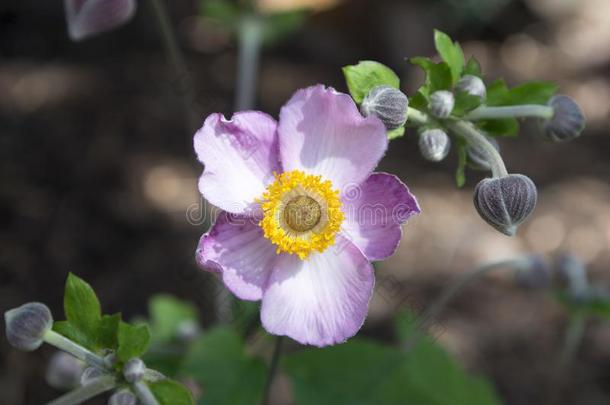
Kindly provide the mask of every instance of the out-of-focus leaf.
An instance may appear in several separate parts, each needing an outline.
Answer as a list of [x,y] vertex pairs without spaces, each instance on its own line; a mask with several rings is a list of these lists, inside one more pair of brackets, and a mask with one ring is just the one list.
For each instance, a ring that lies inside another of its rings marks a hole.
[[265,17],[263,37],[266,44],[269,45],[273,45],[290,34],[302,27],[306,20],[307,14],[306,10],[297,10],[293,11],[289,11],[277,14],[272,14]]
[[148,384],[153,394],[158,401],[160,405],[193,405],[194,401],[191,392],[183,385],[173,380],[166,379],[154,382]]
[[557,291],[554,295],[555,298],[568,309],[571,313],[584,316],[596,316],[610,320],[610,297],[607,293],[603,294],[595,294],[582,300],[574,300],[566,291]]
[[238,6],[234,2],[225,0],[201,0],[201,14],[206,17],[216,20],[221,23],[230,26],[234,26],[238,20],[240,13]]
[[232,328],[216,328],[207,332],[194,343],[185,359],[181,372],[190,376],[203,385],[205,393],[199,403],[203,405],[248,405],[260,403],[265,385],[267,373],[267,367],[261,359],[252,357],[246,354],[244,344],[241,338]]
[[461,47],[458,42],[454,42],[447,34],[435,29],[434,36],[436,48],[444,62],[446,62],[451,72],[452,84],[455,85],[461,77],[465,63],[464,55]]
[[456,185],[460,188],[464,186],[466,179],[465,172],[467,164],[467,143],[460,137],[455,137],[456,142],[456,148],[458,155],[458,165],[455,176],[456,181]]
[[147,325],[140,325],[134,326],[124,322],[119,323],[118,342],[117,358],[122,361],[127,361],[132,358],[136,357],[140,357],[147,351],[150,341],[150,333]]
[[167,342],[175,338],[179,328],[185,322],[197,322],[197,309],[191,304],[168,295],[158,295],[149,300],[149,311],[151,323],[151,327],[153,338],[155,342]]
[[398,89],[400,84],[398,76],[388,67],[380,63],[373,61],[362,61],[355,65],[350,65],[343,67],[343,71],[349,91],[356,103],[360,104],[371,89],[377,86],[384,85],[390,86]]
[[477,122],[477,126],[483,131],[491,136],[497,137],[499,136],[508,137],[517,135],[519,131],[519,122],[514,118],[502,118],[504,119],[482,120]]
[[455,105],[452,114],[458,117],[461,117],[467,113],[473,110],[481,105],[482,101],[481,97],[474,95],[469,94],[465,92],[457,92],[455,96]]

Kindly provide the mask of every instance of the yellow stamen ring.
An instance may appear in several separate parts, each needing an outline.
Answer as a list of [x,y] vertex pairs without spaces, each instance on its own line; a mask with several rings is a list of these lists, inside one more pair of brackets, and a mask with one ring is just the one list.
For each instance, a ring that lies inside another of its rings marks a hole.
[[334,245],[336,235],[344,219],[338,190],[333,189],[331,181],[322,180],[321,176],[306,174],[298,170],[278,174],[274,174],[275,180],[267,189],[260,200],[264,214],[263,219],[259,222],[265,237],[277,246],[277,254],[283,252],[296,255],[303,260],[313,251],[323,252],[327,247]]

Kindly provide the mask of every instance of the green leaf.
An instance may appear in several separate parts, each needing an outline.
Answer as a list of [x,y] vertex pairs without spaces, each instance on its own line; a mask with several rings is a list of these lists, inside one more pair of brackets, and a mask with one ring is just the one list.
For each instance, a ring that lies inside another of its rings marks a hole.
[[455,96],[455,105],[452,114],[455,116],[460,117],[480,106],[482,103],[481,97],[475,95],[471,95],[465,92],[458,92]]
[[281,13],[277,13],[266,16],[264,22],[261,22],[264,28],[263,35],[264,41],[266,45],[272,45],[278,42],[301,27],[305,23],[308,13],[303,10],[297,10],[295,11],[290,11]]
[[409,106],[418,110],[423,111],[427,110],[428,105],[428,101],[426,97],[421,91],[417,91],[410,99],[409,97]]
[[457,187],[462,188],[464,185],[466,180],[465,171],[467,164],[467,142],[460,137],[456,137],[456,148],[458,155],[458,165],[455,176]]
[[75,342],[91,350],[95,351],[96,348],[94,343],[89,337],[85,335],[79,330],[75,328],[67,321],[56,321],[53,326],[53,330],[58,333]]
[[356,103],[360,104],[371,89],[377,86],[384,85],[390,86],[398,89],[400,84],[398,76],[388,67],[380,63],[373,61],[362,61],[355,65],[351,65],[343,67],[343,71],[349,91]]
[[211,330],[194,343],[185,359],[181,372],[190,376],[205,387],[205,392],[199,404],[206,405],[248,405],[260,403],[262,397],[267,375],[267,367],[261,359],[246,355],[243,339],[232,329],[219,327]]
[[149,300],[149,312],[151,319],[151,328],[154,340],[160,342],[167,342],[175,338],[179,328],[184,322],[197,322],[198,317],[196,308],[191,304],[168,295],[158,295]]
[[481,78],[483,77],[481,68],[480,64],[477,59],[473,56],[468,61],[465,66],[463,74],[466,75],[472,75]]
[[70,272],[66,281],[64,297],[64,309],[67,320],[70,324],[72,330],[73,336],[79,338],[78,343],[92,350],[96,349],[95,344],[101,320],[101,307],[98,299],[94,291],[88,283]]
[[193,405],[194,401],[191,392],[183,385],[173,380],[166,379],[160,381],[148,383],[150,389],[160,405]]
[[140,357],[147,351],[150,341],[150,333],[147,325],[143,325],[133,326],[124,322],[120,322],[118,330],[118,346],[117,355],[118,359],[125,362],[134,357]]
[[546,104],[551,97],[555,94],[558,88],[556,84],[550,82],[536,81],[523,84],[510,89],[508,88],[503,80],[499,79],[490,85],[487,90],[487,100],[486,104],[490,106],[506,106],[524,104]]
[[507,118],[503,119],[483,120],[477,122],[477,126],[483,131],[492,136],[504,136],[508,137],[517,135],[519,131],[519,122],[514,118]]
[[239,8],[236,5],[229,1],[223,0],[201,0],[201,14],[217,21],[225,25],[234,25],[238,19],[240,12]]
[[388,131],[387,134],[388,139],[391,140],[399,138],[405,135],[405,127],[403,126],[401,127],[400,127],[391,131]]
[[452,84],[452,74],[448,64],[446,62],[434,63],[431,59],[424,57],[415,57],[410,59],[411,63],[422,68],[426,74],[426,80],[424,86],[418,90],[426,97],[432,93],[439,90],[446,90],[451,88]]
[[97,347],[102,348],[116,350],[118,346],[118,337],[119,325],[121,321],[121,314],[115,314],[113,315],[103,315],[101,319],[100,325],[97,338]]
[[436,48],[442,59],[446,62],[450,69],[452,80],[452,84],[455,85],[461,77],[465,63],[465,58],[461,47],[458,42],[453,42],[448,35],[438,30],[435,30],[434,35]]

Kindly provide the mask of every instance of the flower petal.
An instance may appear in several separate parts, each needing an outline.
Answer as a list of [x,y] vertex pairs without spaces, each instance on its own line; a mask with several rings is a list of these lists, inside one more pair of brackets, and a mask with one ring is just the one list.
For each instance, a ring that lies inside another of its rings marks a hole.
[[335,187],[340,189],[348,183],[360,183],[372,172],[387,149],[386,131],[381,121],[375,117],[363,118],[350,95],[339,93],[332,89],[319,85],[298,91],[282,109],[278,129],[281,161],[285,171],[298,169],[310,173],[320,175],[332,182]]
[[263,288],[278,257],[275,246],[263,237],[262,231],[253,218],[221,212],[211,230],[201,237],[196,254],[198,264],[205,270],[221,272],[224,285],[242,300],[258,300],[262,298]]
[[374,275],[372,266],[356,246],[346,239],[338,235],[336,244],[322,253],[313,254],[305,261],[300,260],[297,256],[285,254],[280,256],[270,276],[262,301],[261,318],[263,325],[268,332],[278,335],[286,335],[303,344],[324,346],[343,342],[357,333],[365,320],[374,284]]
[[255,199],[261,197],[268,183],[273,180],[273,172],[281,170],[278,162],[276,124],[275,120],[265,113],[249,111],[237,113],[228,121],[222,114],[212,114],[206,119],[202,128],[194,136],[194,146],[199,160],[205,165],[204,172],[199,181],[199,190],[209,202],[228,212],[239,214],[246,213],[250,214],[258,212],[259,207]]
[[370,175],[361,185],[351,185],[344,189],[342,197],[343,208],[346,218],[342,226],[342,233],[354,243],[365,255],[370,260],[382,260],[393,254],[399,244],[402,234],[401,225],[413,215],[419,213],[420,209],[416,199],[410,192],[407,186],[397,177],[390,174],[377,172]]
[[80,41],[96,34],[116,28],[128,22],[133,16],[136,10],[136,0],[65,0],[66,19],[70,38],[75,41]]

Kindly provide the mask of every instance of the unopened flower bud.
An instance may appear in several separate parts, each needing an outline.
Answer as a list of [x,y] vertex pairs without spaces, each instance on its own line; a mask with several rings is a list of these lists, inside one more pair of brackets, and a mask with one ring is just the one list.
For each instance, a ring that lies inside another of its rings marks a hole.
[[140,381],[144,375],[146,371],[146,367],[144,363],[141,359],[137,358],[133,358],[128,361],[124,366],[123,373],[126,381],[130,383],[134,383]]
[[464,92],[470,95],[477,96],[481,98],[481,100],[485,100],[486,96],[486,87],[482,79],[476,76],[470,75],[464,75],[458,82],[456,86],[456,91],[460,92]]
[[366,117],[372,115],[378,117],[383,123],[388,131],[396,129],[404,125],[407,119],[408,99],[406,95],[399,90],[389,86],[382,85],[373,87],[364,99],[361,105],[361,112]]
[[137,397],[133,393],[128,390],[122,390],[115,393],[109,398],[108,405],[137,405]]
[[553,117],[547,120],[542,123],[543,129],[543,136],[548,140],[556,142],[567,141],[571,140],[579,136],[585,128],[585,118],[583,112],[575,101],[569,97],[560,95],[551,98],[548,104],[554,111]]
[[70,354],[62,351],[58,351],[52,355],[46,370],[45,377],[48,384],[52,387],[59,390],[69,390],[78,386],[80,382],[80,378],[83,372],[84,363]]
[[515,275],[516,283],[523,288],[532,289],[540,289],[549,287],[551,283],[551,270],[544,258],[537,255],[531,255],[523,259],[522,265],[517,268]]
[[560,282],[566,286],[572,298],[580,301],[585,299],[589,288],[589,284],[586,269],[583,263],[571,254],[562,254],[557,258],[556,263],[557,274]]
[[526,176],[519,174],[511,174],[504,177],[484,179],[477,184],[474,191],[474,205],[480,216],[488,223],[499,231],[509,236],[513,236],[516,232],[518,226],[529,216],[536,206],[537,198],[537,192],[536,187],[532,180]]
[[431,114],[436,117],[443,119],[449,117],[454,107],[455,103],[455,99],[453,93],[444,90],[440,90],[433,93],[430,97],[429,109]]
[[104,363],[108,369],[111,369],[116,365],[117,361],[117,357],[115,353],[111,351],[108,353],[103,357]]
[[4,313],[6,328],[6,332],[7,338],[10,344],[19,349],[25,351],[32,351],[37,349],[43,342],[45,333],[51,329],[53,324],[53,320],[52,315],[48,307],[42,303],[32,302],[8,311]]
[[427,129],[420,134],[419,141],[419,145],[420,151],[424,158],[430,161],[435,162],[443,160],[447,155],[450,149],[450,139],[446,132],[441,129]]
[[106,373],[98,368],[96,367],[87,367],[83,372],[80,378],[80,384],[84,386],[89,384],[93,381],[105,375],[106,375]]
[[[491,165],[487,154],[483,148],[479,145],[473,146],[469,143],[467,149],[468,158],[473,168],[487,171],[491,170]],[[494,137],[485,136],[488,142],[498,151],[500,151],[500,147],[498,143]]]

